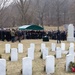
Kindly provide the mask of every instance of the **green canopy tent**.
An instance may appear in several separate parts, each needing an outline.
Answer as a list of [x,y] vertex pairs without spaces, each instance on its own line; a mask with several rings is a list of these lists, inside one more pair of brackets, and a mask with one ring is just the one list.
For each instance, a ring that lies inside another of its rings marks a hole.
[[44,28],[40,26],[36,25],[22,25],[24,26],[20,26],[19,29],[20,30],[44,30]]

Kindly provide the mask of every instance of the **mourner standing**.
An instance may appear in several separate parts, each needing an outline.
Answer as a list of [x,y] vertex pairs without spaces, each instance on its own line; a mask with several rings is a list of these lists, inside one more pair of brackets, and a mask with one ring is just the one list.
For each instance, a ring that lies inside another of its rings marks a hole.
[[12,29],[11,34],[11,41],[14,42],[15,40],[15,31],[16,30]]
[[59,34],[61,34],[59,29],[57,32],[57,43],[61,43],[61,35]]

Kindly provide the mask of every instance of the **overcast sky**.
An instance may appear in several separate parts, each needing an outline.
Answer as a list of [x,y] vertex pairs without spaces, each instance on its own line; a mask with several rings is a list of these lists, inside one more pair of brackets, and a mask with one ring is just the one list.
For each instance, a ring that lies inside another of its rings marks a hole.
[[5,5],[8,6],[13,2],[13,1],[14,0],[9,0],[9,2]]
[[10,0],[11,3],[13,0]]
[[11,2],[9,3],[13,2],[13,0],[8,0]]

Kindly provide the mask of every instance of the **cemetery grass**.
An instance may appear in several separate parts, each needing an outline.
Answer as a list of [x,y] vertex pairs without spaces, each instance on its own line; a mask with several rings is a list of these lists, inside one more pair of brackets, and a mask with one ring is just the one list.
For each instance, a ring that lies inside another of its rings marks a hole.
[[[30,46],[30,43],[35,43],[35,50],[34,54],[33,67],[33,71],[32,69],[33,73],[32,71],[33,74],[31,75],[46,75],[46,72],[44,72],[45,60],[44,60],[40,58],[41,54],[40,50],[41,46],[42,40],[37,40],[39,39],[35,40],[22,40],[22,42],[21,42],[24,46],[24,51],[21,55],[19,52],[18,57],[18,61],[17,62],[13,62],[9,61],[9,58],[10,54],[6,54],[4,51],[5,49],[5,44],[7,43],[11,44],[11,48],[17,48],[19,42],[18,41],[13,43],[11,42],[3,41],[5,42],[0,41],[0,53],[2,56],[2,58],[6,59],[6,66],[7,70],[6,74],[9,75],[23,75],[21,74],[22,64],[22,58],[26,57],[27,55],[27,50]],[[55,73],[51,75],[75,75],[75,73],[70,73],[66,72],[65,67],[66,61],[66,57],[65,56],[67,55],[63,54],[62,53],[62,58],[60,59],[55,59]],[[52,41],[54,43],[58,42],[55,40],[50,40],[49,42],[45,42],[47,47],[48,47],[49,51],[49,55],[55,55],[55,52],[52,52],[51,49],[51,45]],[[61,41],[65,43],[66,43],[66,50],[68,50],[69,46],[69,42],[65,41]],[[60,44],[58,44],[56,45],[60,47]]]

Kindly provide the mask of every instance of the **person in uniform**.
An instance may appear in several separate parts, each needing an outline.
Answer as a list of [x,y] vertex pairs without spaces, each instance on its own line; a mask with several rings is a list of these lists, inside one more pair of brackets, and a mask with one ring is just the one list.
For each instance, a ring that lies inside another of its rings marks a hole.
[[14,42],[15,40],[15,30],[13,28],[11,31],[11,41]]

